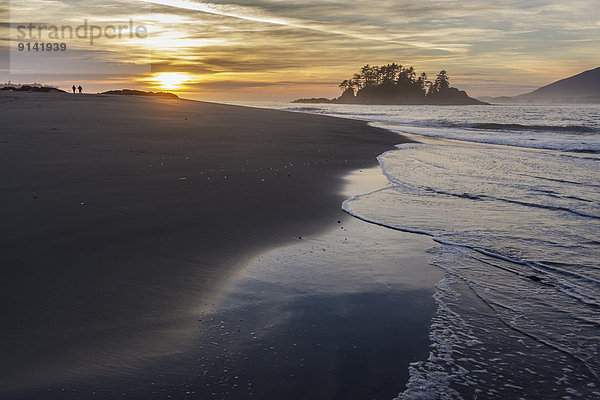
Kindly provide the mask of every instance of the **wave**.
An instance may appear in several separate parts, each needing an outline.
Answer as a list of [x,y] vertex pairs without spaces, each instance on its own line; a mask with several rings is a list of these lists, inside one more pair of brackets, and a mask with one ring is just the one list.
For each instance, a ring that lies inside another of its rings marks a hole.
[[[508,123],[486,122],[458,122],[442,119],[431,119],[427,120],[411,120],[401,121],[391,120],[382,122],[398,123],[399,121],[402,125],[441,128],[455,128],[486,131],[523,132],[545,132],[560,133],[574,135],[593,135],[600,134],[600,128],[583,125],[553,125]],[[372,115],[366,113],[363,115]]]
[[[386,157],[392,156],[399,150],[390,150],[377,157],[383,174],[392,185],[361,195],[356,196],[344,202],[342,206],[343,210],[353,216],[364,221],[396,230],[430,236],[435,241],[441,244],[454,247],[467,248],[481,254],[513,264],[524,266],[534,275],[527,274],[526,278],[547,284],[552,281],[558,290],[586,304],[600,307],[600,298],[588,295],[581,285],[586,286],[591,284],[597,289],[600,285],[599,278],[593,278],[584,273],[579,273],[555,266],[551,263],[533,259],[523,259],[505,255],[492,249],[483,247],[474,243],[453,240],[435,230],[431,231],[418,226],[397,225],[381,219],[367,217],[353,210],[350,205],[354,201],[396,188],[404,193],[416,195],[430,193],[435,197],[440,196],[445,196],[463,199],[475,202],[499,202],[540,209],[572,214],[574,218],[582,218],[580,223],[588,223],[584,220],[599,220],[600,214],[585,212],[574,207],[570,207],[559,204],[545,204],[526,196],[522,198],[513,198],[485,193],[472,193],[435,188],[425,185],[414,186],[405,182],[391,171],[386,164]],[[583,183],[557,177],[549,179],[579,185]],[[577,280],[580,284],[575,284],[566,280],[556,279],[557,274]],[[585,203],[596,202],[594,200],[585,199]],[[580,197],[570,195],[581,201]],[[530,177],[531,174],[520,173]],[[535,178],[541,178],[534,174]],[[544,278],[539,278],[540,274]],[[563,197],[558,195],[554,197]]]
[[[425,186],[422,186],[418,189],[431,193],[460,198],[468,199],[476,201],[489,200],[515,204],[523,206],[570,213],[580,217],[595,219],[600,219],[600,215],[589,213],[572,208],[559,205],[543,204],[537,202],[513,199],[485,194],[456,193]],[[392,150],[384,153],[377,157],[379,163],[383,174],[392,183],[397,187],[406,191],[413,189],[391,173],[386,166],[384,160],[389,155],[398,150]],[[519,175],[532,177],[552,181],[577,185],[596,186],[596,185],[559,179],[521,173]],[[595,201],[571,195],[566,197],[585,203],[593,203]],[[557,198],[563,197],[545,190],[545,195],[551,195]],[[387,187],[382,190],[387,190]]]
[[[506,115],[495,113],[487,115],[470,108],[461,109],[459,116],[450,112],[441,112],[432,113],[431,109],[413,106],[408,106],[401,109],[377,106],[351,106],[311,105],[307,106],[285,107],[284,110],[362,120],[379,127],[401,133],[408,133],[431,137],[439,137],[470,142],[494,144],[519,147],[561,151],[583,157],[587,154],[592,158],[600,154],[600,127],[595,119],[586,113],[580,118],[576,115],[548,116],[538,109],[534,116],[535,120],[528,121],[529,115]],[[514,122],[505,123],[495,117],[511,120],[518,119]]]
[[287,107],[289,108],[284,108],[283,111],[302,112],[316,113],[322,111],[324,111],[323,110],[317,107]]
[[336,110],[334,111],[323,108],[315,107],[302,106],[300,107],[286,107],[282,109],[283,111],[300,112],[304,112],[314,114],[321,114],[331,116],[341,117],[353,119],[365,120],[365,121],[370,123],[371,119],[366,119],[363,117],[377,117],[386,115],[379,112],[363,112],[357,113],[354,111],[348,111]]
[[407,133],[426,137],[443,138],[467,142],[535,149],[559,151],[577,158],[598,161],[597,154],[600,154],[600,145],[588,137],[584,138],[590,143],[584,143],[578,140],[576,141],[565,134],[548,132],[544,135],[541,131],[528,130],[529,135],[525,135],[525,131],[521,131],[522,135],[510,131],[490,130],[477,130],[469,127],[473,124],[425,124],[421,123],[405,124],[400,124],[389,122],[378,122],[370,122],[370,125],[392,131],[401,134]]
[[[600,216],[583,212],[578,210],[560,206],[542,204],[526,201],[522,201],[497,197],[486,195],[475,195],[467,193],[455,193],[424,187],[423,190],[434,193],[449,196],[474,200],[492,200],[510,203],[530,207],[545,209],[555,211],[561,211],[571,213],[581,217],[600,219]],[[569,196],[572,198],[580,199],[574,196]],[[589,200],[584,200],[587,202],[592,202]],[[559,195],[554,197],[560,197]]]
[[563,126],[557,125],[525,125],[512,123],[508,124],[496,123],[473,123],[471,124],[456,124],[450,127],[463,127],[484,130],[520,131],[553,132],[571,134],[599,134],[600,130],[599,129],[581,125],[567,125]]
[[[363,197],[382,190],[383,189],[363,195],[359,195],[343,202],[342,207],[343,211],[356,218],[369,223],[383,227],[399,231],[429,236],[436,242],[443,245],[460,248],[469,249],[477,253],[512,264],[527,267],[534,273],[530,274],[518,274],[523,277],[540,284],[553,286],[568,296],[577,300],[586,305],[600,308],[600,300],[590,293],[595,293],[597,289],[600,285],[599,281],[588,276],[552,266],[546,263],[530,260],[523,260],[503,255],[503,254],[473,245],[460,243],[449,240],[434,232],[384,222],[366,217],[352,210],[349,204]],[[582,284],[591,284],[594,288],[594,290],[587,289],[583,286],[577,284],[560,278],[556,275],[568,276],[574,278]]]
[[579,148],[574,148],[567,151],[577,153],[600,154],[600,150],[593,149]]

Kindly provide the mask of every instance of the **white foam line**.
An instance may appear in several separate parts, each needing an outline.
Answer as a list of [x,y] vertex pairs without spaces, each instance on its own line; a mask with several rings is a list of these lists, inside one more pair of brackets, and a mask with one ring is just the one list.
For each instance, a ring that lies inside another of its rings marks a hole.
[[[403,134],[419,136],[424,138],[439,139],[447,141],[479,144],[486,145],[508,147],[526,150],[538,150],[542,151],[547,150],[562,152],[579,154],[579,148],[571,148],[568,146],[553,145],[549,143],[535,143],[535,147],[532,143],[518,143],[513,140],[499,140],[488,137],[475,138],[459,137],[448,137],[443,135],[443,132],[448,129],[462,129],[458,127],[432,126],[427,126],[415,124],[400,124],[394,121],[375,121],[362,118],[359,119],[369,122],[369,125],[394,132],[398,134]],[[421,131],[424,127],[438,130],[442,133],[429,133]],[[599,149],[596,148],[592,149],[584,149],[591,152],[582,154],[598,154]],[[578,158],[587,158],[598,161],[598,158],[594,157],[576,156]],[[416,128],[419,132],[410,132],[411,128]],[[490,133],[494,132],[490,130]]]
[[[428,231],[392,224],[383,223],[363,216],[351,210],[348,203],[372,194],[386,190],[389,188],[383,188],[363,195],[359,195],[343,202],[342,207],[343,211],[357,218],[366,222],[387,228],[405,232],[430,236],[436,242],[440,244],[445,245],[469,249],[493,258],[499,259],[507,262],[525,266],[542,273],[547,277],[547,270],[549,270],[579,279],[600,286],[600,282],[584,276],[560,269],[539,263],[511,258],[479,247],[453,242],[445,239],[440,236]],[[600,303],[581,292],[581,288],[577,287],[570,283],[567,285],[562,281],[562,285],[569,286],[566,288],[562,288],[557,284],[557,289],[571,297],[587,305],[600,307]]]
[[[584,359],[556,343],[551,342],[524,330],[505,320],[494,308],[492,304],[498,304],[481,296],[479,292],[473,288],[472,284],[461,276],[459,276],[477,297],[492,310],[499,321],[507,327],[542,344],[554,349],[570,357],[577,361],[581,362],[597,381],[600,382],[600,377],[589,363]],[[445,270],[441,265],[434,264]]]

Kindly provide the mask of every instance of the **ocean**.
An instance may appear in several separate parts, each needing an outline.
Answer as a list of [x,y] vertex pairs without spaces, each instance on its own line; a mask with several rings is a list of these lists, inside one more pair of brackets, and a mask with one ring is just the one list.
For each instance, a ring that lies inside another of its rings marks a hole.
[[341,205],[345,211],[361,220],[391,229],[429,236],[440,245],[431,247],[431,264],[444,271],[434,296],[438,308],[429,330],[430,357],[410,364],[410,381],[399,399],[458,398],[600,398],[600,170],[600,105],[400,106],[378,106],[265,103],[249,105],[357,119],[406,135],[419,143],[404,144],[379,156],[379,163],[388,183],[381,188],[349,198]]

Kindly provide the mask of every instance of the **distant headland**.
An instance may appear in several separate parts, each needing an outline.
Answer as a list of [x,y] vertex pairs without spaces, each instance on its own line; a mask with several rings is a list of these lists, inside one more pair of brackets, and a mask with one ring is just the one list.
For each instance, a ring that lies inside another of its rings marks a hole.
[[168,92],[159,92],[145,91],[129,89],[123,89],[119,90],[114,90],[106,91],[99,94],[108,95],[115,95],[138,96],[149,96],[160,97],[179,98],[178,96],[172,93]]
[[489,104],[467,96],[466,92],[450,86],[448,73],[443,69],[432,82],[425,73],[418,74],[412,66],[408,67],[393,63],[382,66],[374,66],[366,65],[358,72],[354,74],[352,78],[344,80],[339,86],[343,91],[341,96],[333,99],[319,98],[299,99],[292,103],[317,103],[391,105],[474,105]]
[[[45,85],[35,83],[33,84],[11,84],[10,82],[5,84],[0,84],[0,91],[25,92],[52,93],[68,93],[65,91],[60,89],[55,86]],[[103,92],[97,94],[110,95],[139,96],[166,97],[169,98],[179,98],[176,94],[168,92],[157,92],[128,89],[122,89],[120,90],[112,90]]]
[[537,89],[531,92],[512,97],[486,97],[481,99],[493,103],[514,103],[537,104],[600,104],[600,67],[583,72],[567,78],[562,79]]
[[11,84],[10,82],[3,85],[0,89],[0,91],[6,91],[29,92],[54,93],[66,93],[65,91],[53,86],[44,85],[35,83],[31,84]]

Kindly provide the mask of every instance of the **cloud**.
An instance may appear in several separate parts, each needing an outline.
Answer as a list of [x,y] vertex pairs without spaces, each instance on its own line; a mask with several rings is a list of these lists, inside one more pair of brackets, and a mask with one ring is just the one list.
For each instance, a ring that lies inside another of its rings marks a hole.
[[353,26],[349,29],[343,27],[349,25],[344,23],[328,23],[282,16],[255,6],[243,6],[231,4],[220,4],[205,2],[199,2],[187,0],[138,0],[142,2],[216,15],[260,23],[278,25],[291,28],[314,31],[330,35],[339,35],[354,39],[372,42],[385,42],[408,46],[436,49],[451,52],[463,52],[468,45],[447,43],[443,45],[439,45],[434,42],[429,42],[421,40],[413,40],[411,34],[399,33],[390,33],[380,30],[374,31],[372,27],[358,26]]
[[[284,0],[228,0],[225,4],[216,1],[168,0],[109,1],[105,0],[16,0],[38,17],[64,19],[80,22],[86,14],[101,20],[132,18],[152,26],[152,42],[115,43],[97,47],[90,58],[111,61],[121,58],[136,61],[149,45],[152,49],[153,71],[185,71],[198,76],[197,86],[236,88],[232,83],[219,86],[218,82],[245,82],[240,87],[260,93],[279,89],[292,90],[293,85],[282,85],[281,82],[335,82],[345,78],[362,65],[398,62],[432,74],[443,68],[448,69],[455,83],[482,92],[488,87],[495,92],[504,83],[515,90],[531,84],[544,83],[597,66],[597,50],[600,33],[600,13],[590,0],[574,0],[567,3],[557,0],[498,0],[491,2],[480,0],[338,0],[306,0],[299,2]],[[328,91],[313,93],[317,96],[333,94]],[[73,5],[84,6],[83,13]],[[337,93],[337,85],[333,84],[331,91]],[[0,41],[0,49],[9,45]],[[322,85],[317,85],[314,90],[322,90]]]

